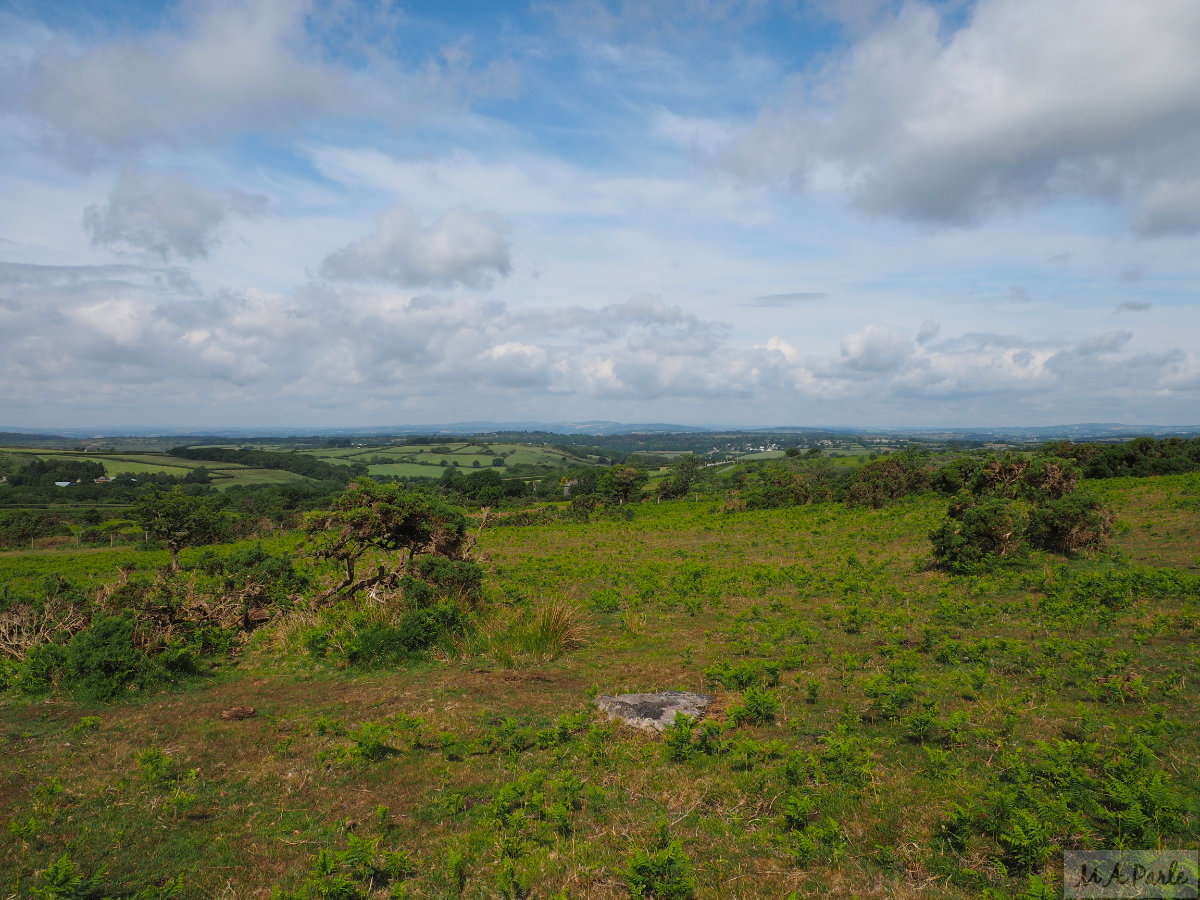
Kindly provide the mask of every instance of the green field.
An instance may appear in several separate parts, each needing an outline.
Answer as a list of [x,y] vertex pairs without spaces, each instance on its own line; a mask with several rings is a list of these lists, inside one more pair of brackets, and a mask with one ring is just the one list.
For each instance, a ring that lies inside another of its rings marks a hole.
[[392,472],[372,467],[372,474],[391,474],[422,477],[438,477],[440,473],[428,469],[441,469],[443,463],[469,469],[478,461],[480,467],[491,467],[494,458],[504,457],[504,469],[516,466],[545,466],[553,468],[570,465],[590,464],[588,458],[537,445],[498,443],[483,444],[458,441],[448,441],[440,444],[424,445],[386,445],[374,447],[341,448],[305,451],[327,462],[345,464],[352,462],[369,462],[377,457],[385,457],[391,461],[390,465],[403,465],[405,469]]
[[302,475],[277,469],[261,469],[223,464],[213,464],[209,471],[214,486],[220,491],[234,485],[277,484],[311,480]]
[[[244,651],[204,677],[106,705],[84,704],[58,693],[32,702],[10,691],[0,703],[5,752],[0,787],[0,895],[30,896],[42,870],[64,855],[114,896],[181,876],[180,898],[269,897],[273,887],[304,897],[594,897],[675,897],[1018,898],[1042,877],[1060,897],[1062,850],[1127,844],[1195,848],[1200,842],[1200,650],[1200,475],[1108,480],[1095,485],[1117,511],[1117,528],[1106,551],[1068,559],[1043,553],[985,575],[953,576],[928,568],[929,532],[945,517],[945,499],[918,494],[877,510],[828,504],[749,512],[731,511],[720,501],[645,503],[580,521],[486,527],[475,551],[486,572],[485,600],[474,633],[402,664],[373,669],[314,651],[312,634],[334,614],[297,607],[254,633]],[[715,697],[707,727],[652,736],[603,720],[588,703],[595,694],[665,689],[701,690]],[[55,574],[91,586],[166,563],[166,552],[116,551],[0,554],[0,581],[28,591]],[[541,640],[551,619],[565,623],[573,640]],[[221,710],[254,706],[254,718],[226,721]],[[331,580],[332,569],[301,561],[301,569]],[[266,544],[272,551],[299,546],[293,536]],[[363,598],[360,616],[384,600]],[[203,551],[188,549],[186,569]]]
[[[449,441],[433,445],[387,445],[298,451],[335,465],[367,464],[369,475],[377,478],[438,479],[446,467],[455,467],[464,473],[484,468],[495,468],[501,475],[510,476],[516,471],[528,477],[532,467],[534,472],[576,465],[595,465],[598,460],[538,445]],[[0,448],[0,452],[12,453],[16,464],[23,465],[36,458],[47,460],[84,460],[102,463],[109,477],[125,474],[147,473],[183,476],[200,466],[207,470],[214,486],[220,491],[235,485],[275,484],[304,480],[304,476],[282,470],[254,468],[238,464],[184,459],[161,453],[121,453],[70,451],[34,448]],[[219,444],[214,446],[233,448],[244,446],[279,451],[276,445]],[[502,466],[493,465],[496,457],[505,460]]]
[[[121,474],[145,472],[174,475],[185,475],[193,469],[204,466],[212,472],[217,471],[212,463],[175,458],[162,453],[116,454],[93,452],[74,452],[51,450],[6,449],[0,448],[4,452],[14,453],[32,459],[99,462],[103,464],[107,475],[114,476]],[[222,464],[220,470],[242,469],[242,466]]]

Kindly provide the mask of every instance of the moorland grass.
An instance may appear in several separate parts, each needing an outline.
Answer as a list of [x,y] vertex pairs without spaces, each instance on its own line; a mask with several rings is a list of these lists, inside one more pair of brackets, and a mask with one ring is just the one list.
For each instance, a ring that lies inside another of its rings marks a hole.
[[[0,709],[5,755],[0,780],[0,893],[27,896],[63,855],[115,897],[181,877],[180,897],[355,896],[705,897],[1016,897],[1040,877],[1054,881],[1061,851],[1075,846],[1200,845],[1200,733],[1194,713],[1200,679],[1200,524],[1195,475],[1100,483],[1119,520],[1110,550],[1074,560],[1037,553],[988,575],[958,578],[927,568],[928,534],[945,515],[945,500],[916,496],[876,511],[832,505],[727,513],[717,501],[647,504],[589,521],[486,528],[478,542],[489,594],[478,632],[390,667],[364,669],[305,651],[303,611],[259,632],[222,674],[105,706],[52,697],[35,703],[7,694]],[[707,691],[716,697],[710,719],[666,741],[605,722],[589,706],[594,694],[671,688]],[[58,555],[52,564],[108,573],[98,554]],[[221,720],[222,708],[255,706],[253,719]],[[6,556],[0,571],[16,573],[23,557]]]

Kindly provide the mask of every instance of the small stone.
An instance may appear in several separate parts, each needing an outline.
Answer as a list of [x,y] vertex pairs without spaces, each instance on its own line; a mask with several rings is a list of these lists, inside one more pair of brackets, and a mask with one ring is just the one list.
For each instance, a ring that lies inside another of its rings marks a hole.
[[596,698],[594,704],[612,719],[617,719],[644,731],[662,732],[673,724],[677,711],[693,719],[701,717],[704,709],[711,700],[711,696],[682,691],[666,691],[653,693],[626,694],[613,696],[604,695]]

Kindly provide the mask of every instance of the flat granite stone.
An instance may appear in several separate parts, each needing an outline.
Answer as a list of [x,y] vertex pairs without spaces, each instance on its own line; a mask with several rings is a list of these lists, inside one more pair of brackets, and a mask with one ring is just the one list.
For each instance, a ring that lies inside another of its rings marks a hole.
[[695,719],[701,716],[704,708],[711,700],[711,696],[682,691],[663,691],[665,692],[627,694],[612,696],[604,695],[596,698],[593,703],[612,719],[618,719],[632,726],[645,731],[662,732],[673,724],[677,711]]

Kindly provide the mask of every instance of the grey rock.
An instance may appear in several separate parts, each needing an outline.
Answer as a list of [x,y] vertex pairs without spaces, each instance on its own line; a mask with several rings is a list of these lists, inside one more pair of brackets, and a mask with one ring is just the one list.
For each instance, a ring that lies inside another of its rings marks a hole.
[[699,718],[711,700],[711,696],[682,691],[663,691],[665,692],[626,694],[613,696],[601,695],[594,700],[595,705],[613,719],[618,719],[632,726],[645,731],[661,732],[673,725],[676,713],[681,712],[693,719]]

